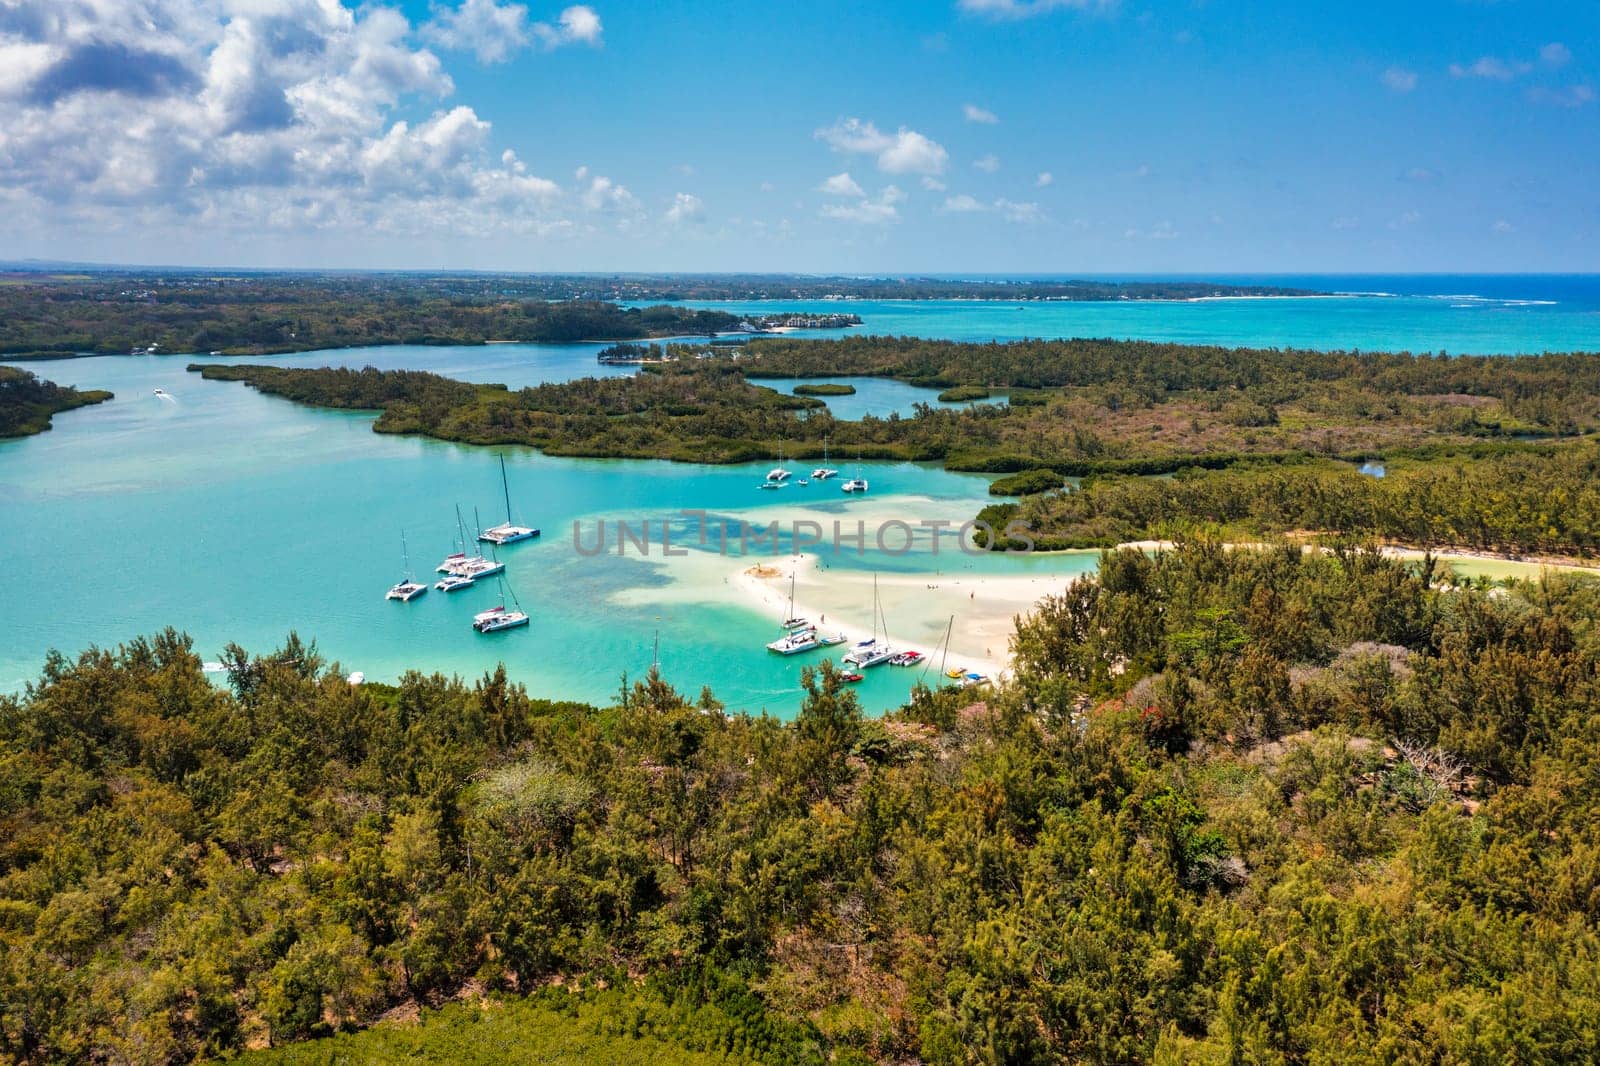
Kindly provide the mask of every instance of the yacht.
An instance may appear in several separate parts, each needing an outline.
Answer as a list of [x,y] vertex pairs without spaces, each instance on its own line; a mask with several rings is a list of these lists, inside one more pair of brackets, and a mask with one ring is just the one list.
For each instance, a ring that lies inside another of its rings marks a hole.
[[793,476],[791,471],[785,468],[784,469],[781,448],[779,454],[778,465],[768,472],[766,476],[766,482],[774,484],[781,484],[787,481]]
[[475,582],[473,578],[453,573],[448,573],[433,586],[438,590],[446,593],[453,592],[472,587]]
[[807,628],[791,631],[785,636],[766,645],[769,650],[783,655],[790,655],[812,650],[822,646],[814,629]]
[[874,632],[871,638],[857,642],[843,657],[844,663],[864,669],[892,661],[899,653],[889,644],[878,592],[876,573],[874,579]]
[[[485,558],[480,549],[472,554],[462,552],[454,553],[446,558],[437,569],[438,572],[474,580],[499,575],[505,571],[505,564],[496,558]],[[464,523],[457,507],[458,527],[461,532],[461,542],[464,546],[469,542],[465,535]]]
[[503,491],[505,498],[507,518],[504,523],[481,531],[478,536],[479,541],[501,546],[525,540],[540,537],[541,529],[515,524],[513,520],[504,456],[500,457]]
[[527,625],[531,622],[529,615],[521,609],[513,590],[511,597],[515,608],[508,609],[504,603],[507,590],[506,583],[502,577],[500,582],[501,604],[475,615],[472,625],[477,632],[485,634]]
[[848,493],[866,493],[869,488],[869,483],[865,478],[857,477],[848,480],[843,483],[841,487],[843,492]]
[[417,582],[410,570],[408,552],[403,531],[402,533],[403,573],[403,579],[391,587],[386,594],[386,599],[408,602],[427,592],[428,587],[425,583]]
[[824,455],[823,465],[813,470],[810,476],[811,480],[823,481],[839,476],[839,471],[828,466],[828,442],[825,438]]

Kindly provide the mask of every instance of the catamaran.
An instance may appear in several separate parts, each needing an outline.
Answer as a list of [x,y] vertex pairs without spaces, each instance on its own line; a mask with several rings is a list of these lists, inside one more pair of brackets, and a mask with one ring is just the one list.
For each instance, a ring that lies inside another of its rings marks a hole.
[[[464,578],[475,580],[504,573],[505,564],[496,558],[484,558],[480,547],[474,554],[468,554],[464,551],[448,556],[438,568],[437,572]],[[457,511],[462,546],[469,542],[465,534],[464,524],[458,506]]]
[[794,606],[796,571],[791,571],[791,588],[786,618],[779,625],[785,632],[785,636],[766,644],[768,649],[779,654],[790,655],[814,649],[823,645],[816,629],[807,619],[796,616]]
[[780,447],[778,465],[766,474],[766,483],[781,484],[789,480],[793,472],[783,467],[782,451]]
[[845,481],[841,487],[844,493],[866,493],[869,488],[869,482],[862,476],[859,457],[856,477]]
[[[875,573],[874,578],[874,632],[871,638],[857,642],[843,657],[843,662],[863,669],[889,662],[898,654],[888,641],[886,622],[883,617],[878,591],[877,577]],[[882,621],[882,639],[878,638]]]
[[404,534],[402,530],[403,574],[402,581],[392,586],[386,594],[386,599],[407,602],[427,592],[428,585],[415,581],[409,565],[409,559]]
[[824,461],[823,465],[813,470],[811,474],[811,479],[820,481],[830,479],[838,476],[839,471],[828,466],[828,441],[825,437],[824,456]]
[[541,536],[541,529],[515,524],[513,520],[504,455],[500,455],[500,462],[507,517],[505,523],[481,531],[478,536],[479,541],[501,546]]
[[508,609],[504,603],[507,586],[502,576],[500,581],[501,603],[497,606],[476,614],[472,624],[475,631],[485,634],[527,625],[531,622],[529,615],[521,609],[513,590],[511,594],[515,609]]

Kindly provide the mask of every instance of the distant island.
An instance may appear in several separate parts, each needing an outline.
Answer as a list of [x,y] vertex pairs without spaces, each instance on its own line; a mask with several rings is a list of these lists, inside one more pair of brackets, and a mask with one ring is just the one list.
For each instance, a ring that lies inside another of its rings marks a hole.
[[[1318,295],[1307,290],[1194,282],[954,281],[925,278],[856,278],[752,275],[666,276],[343,274],[110,270],[88,273],[0,272],[0,357],[10,361],[63,358],[78,354],[154,354],[169,352],[261,355],[321,349],[389,345],[474,345],[494,342],[555,343],[583,341],[629,341],[726,333],[848,328],[862,322],[857,314],[783,309],[752,317],[723,310],[674,306],[684,301],[884,300],[1120,301]],[[657,306],[627,306],[665,300]]]
[[52,416],[57,413],[103,402],[113,398],[113,393],[100,390],[82,391],[40,379],[30,372],[19,368],[0,366],[0,439],[20,437],[41,433],[51,428]]

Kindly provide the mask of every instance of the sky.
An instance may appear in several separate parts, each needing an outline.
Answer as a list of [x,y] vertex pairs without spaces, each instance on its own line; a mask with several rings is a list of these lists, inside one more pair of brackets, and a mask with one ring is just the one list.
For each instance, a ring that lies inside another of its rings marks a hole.
[[1589,0],[1349,0],[1341,5],[1277,0],[812,0],[784,2],[409,0],[391,5],[320,0],[0,0],[0,257],[218,266],[549,271],[782,271],[864,273],[1484,272],[1600,270],[1600,4]]

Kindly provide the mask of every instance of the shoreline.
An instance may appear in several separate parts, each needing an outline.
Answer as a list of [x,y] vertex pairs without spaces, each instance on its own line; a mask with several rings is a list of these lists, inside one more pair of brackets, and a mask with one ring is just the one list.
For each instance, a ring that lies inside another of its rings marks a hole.
[[[851,644],[874,635],[874,626],[858,624],[849,605],[818,594],[823,586],[819,555],[805,554],[747,565],[742,560],[729,578],[730,585],[776,619],[789,612],[787,580],[793,575],[796,583],[794,615],[812,620],[823,633],[838,633],[846,638],[845,643],[821,650],[827,658],[843,655]],[[1010,674],[1009,638],[1001,655],[993,655],[992,624],[986,624],[976,629],[969,628],[964,636],[959,626],[951,631],[949,650],[941,649],[938,643],[889,635],[889,643],[898,651],[916,651],[924,655],[924,663],[906,669],[911,677],[923,673],[923,666],[936,671],[942,658],[950,668],[959,667],[986,675],[992,683],[999,683]],[[903,576],[878,581],[880,595],[885,587],[903,589],[926,584],[921,573],[911,580]],[[970,640],[980,634],[990,641],[984,654],[977,653]],[[991,578],[966,579],[981,588],[990,582],[1015,579]],[[774,624],[771,639],[781,637],[781,630]],[[992,623],[993,609],[984,612],[985,622]],[[866,581],[851,581],[849,585],[870,587]],[[818,658],[808,655],[806,662],[814,665]],[[1007,628],[1013,615],[1007,614]]]

